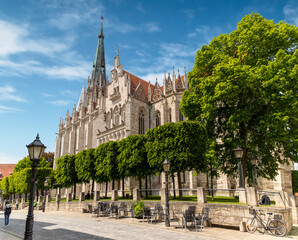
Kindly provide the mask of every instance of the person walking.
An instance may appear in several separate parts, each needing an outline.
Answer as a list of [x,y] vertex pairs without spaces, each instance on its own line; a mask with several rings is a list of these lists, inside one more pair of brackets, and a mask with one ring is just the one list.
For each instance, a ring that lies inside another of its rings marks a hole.
[[3,211],[4,209],[5,228],[6,227],[7,227],[9,223],[9,219],[11,212],[11,204],[10,206],[9,201],[6,201],[5,204]]

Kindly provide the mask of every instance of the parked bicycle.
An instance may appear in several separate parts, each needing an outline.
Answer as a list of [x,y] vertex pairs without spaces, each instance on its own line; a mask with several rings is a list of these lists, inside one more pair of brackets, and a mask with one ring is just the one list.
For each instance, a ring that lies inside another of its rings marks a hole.
[[279,219],[278,219],[273,218],[272,220],[270,216],[274,213],[266,213],[269,215],[268,218],[267,223],[260,217],[255,209],[251,208],[249,210],[249,213],[253,215],[253,217],[248,220],[246,226],[247,230],[249,233],[253,233],[258,229],[271,232],[273,235],[283,237],[281,236],[285,236],[287,234],[287,230],[286,225],[284,222]]

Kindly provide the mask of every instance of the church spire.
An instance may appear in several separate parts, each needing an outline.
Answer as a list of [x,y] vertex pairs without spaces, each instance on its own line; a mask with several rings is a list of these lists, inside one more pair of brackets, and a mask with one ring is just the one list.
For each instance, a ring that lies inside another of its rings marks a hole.
[[92,82],[93,82],[101,87],[105,86],[107,83],[105,62],[104,45],[103,23],[103,16],[101,16],[101,23],[100,32],[98,36],[98,40],[95,58],[93,63]]

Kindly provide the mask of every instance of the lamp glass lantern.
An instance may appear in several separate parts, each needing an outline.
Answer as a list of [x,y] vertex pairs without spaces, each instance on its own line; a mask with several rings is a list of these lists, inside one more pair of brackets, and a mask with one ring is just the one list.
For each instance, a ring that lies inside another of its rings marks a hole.
[[235,156],[237,159],[241,159],[243,155],[243,149],[239,147],[235,149],[234,150]]
[[37,136],[35,140],[33,142],[26,146],[28,149],[30,159],[35,159],[40,160],[43,154],[46,147],[41,142],[39,138],[39,134],[37,134]]
[[46,178],[46,179],[44,183],[44,186],[47,187],[48,187],[49,179],[51,178],[47,177]]
[[252,166],[256,166],[257,164],[257,158],[255,157],[254,156],[251,160],[251,164]]
[[170,169],[170,163],[166,157],[163,163],[163,168],[165,172],[168,172]]

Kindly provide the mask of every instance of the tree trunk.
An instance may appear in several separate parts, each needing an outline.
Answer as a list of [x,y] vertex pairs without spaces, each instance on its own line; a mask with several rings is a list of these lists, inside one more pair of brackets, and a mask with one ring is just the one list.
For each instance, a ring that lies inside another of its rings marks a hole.
[[152,181],[151,181],[152,179],[152,175],[149,175],[149,186],[150,188],[149,195],[152,195]]
[[147,200],[148,198],[148,190],[147,192],[148,188],[148,183],[147,174],[145,177],[145,192]]
[[76,184],[74,184],[73,187],[73,200],[77,199],[76,198]]
[[210,195],[209,181],[208,171],[209,173],[208,169],[206,173],[207,187],[208,191],[208,195]]
[[139,180],[138,178],[139,182],[140,195],[142,198],[142,190],[141,192],[142,186],[142,179],[139,175]]
[[93,200],[94,198],[94,180],[92,180],[91,194],[90,195]]
[[175,180],[174,173],[170,174],[172,175],[173,187],[173,191],[174,199],[176,199],[176,195],[175,184]]
[[105,196],[107,199],[108,186],[108,182],[106,182],[106,187]]
[[183,195],[182,188],[181,177],[180,172],[177,172],[178,183],[179,193],[179,198],[177,199],[182,200],[183,200]]
[[212,164],[211,167],[211,173],[210,171],[211,177],[211,188],[212,202],[214,200],[214,196],[213,185],[213,173]]
[[122,177],[122,197],[124,198],[125,197],[124,186],[124,177]]
[[112,183],[112,190],[116,189],[115,188],[115,182],[113,178]]

